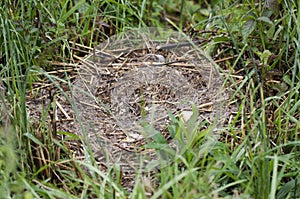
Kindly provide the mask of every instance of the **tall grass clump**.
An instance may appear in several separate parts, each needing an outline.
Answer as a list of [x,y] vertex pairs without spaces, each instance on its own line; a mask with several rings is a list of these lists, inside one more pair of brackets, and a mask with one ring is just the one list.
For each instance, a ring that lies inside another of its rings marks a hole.
[[[299,59],[299,26],[297,22],[299,18],[299,7],[294,1],[267,1],[263,2],[245,1],[241,3],[236,2],[232,4],[228,1],[222,2],[218,1],[210,11],[215,14],[208,19],[197,23],[195,27],[208,41],[204,47],[211,52],[215,59],[226,72],[227,81],[233,87],[232,100],[237,102],[239,109],[236,117],[230,125],[226,134],[231,136],[233,151],[231,158],[238,154],[237,164],[239,164],[240,175],[246,174],[246,181],[242,183],[245,187],[244,192],[256,198],[262,198],[289,197],[294,198],[299,196],[297,180],[299,176],[294,169],[299,167],[299,80],[300,76]],[[211,33],[211,29],[217,31]]]
[[[101,194],[116,193],[115,191],[109,191],[106,183],[98,184],[93,183],[99,176],[95,179],[85,176],[77,180],[74,174],[68,169],[60,171],[56,168],[62,162],[67,161],[66,167],[70,166],[83,172],[69,161],[69,152],[62,143],[55,139],[55,132],[47,120],[53,107],[54,95],[43,103],[51,103],[46,106],[41,119],[38,124],[33,124],[29,117],[26,107],[28,94],[37,88],[33,86],[37,82],[42,85],[49,82],[56,85],[58,90],[62,90],[60,86],[63,83],[71,84],[68,78],[61,79],[69,74],[63,71],[72,71],[75,60],[72,55],[83,56],[89,52],[75,49],[79,46],[84,46],[88,49],[126,27],[133,26],[144,26],[145,0],[141,8],[136,7],[135,3],[125,1],[121,3],[113,1],[62,1],[58,2],[29,0],[31,1],[2,1],[0,8],[0,40],[1,44],[0,59],[0,76],[3,83],[3,102],[9,104],[7,111],[9,119],[2,123],[11,122],[11,129],[1,129],[1,141],[4,145],[1,149],[1,173],[5,173],[1,187],[3,197],[8,198],[13,195],[27,197],[64,197],[69,198],[72,194],[77,195],[89,192],[90,186],[96,190],[102,187]],[[2,167],[8,158],[12,157],[5,167]],[[58,191],[62,186],[66,192]],[[74,190],[68,190],[77,187],[78,193]],[[105,178],[111,183],[110,176]],[[57,156],[61,150],[62,157]],[[84,188],[78,188],[79,183]]]

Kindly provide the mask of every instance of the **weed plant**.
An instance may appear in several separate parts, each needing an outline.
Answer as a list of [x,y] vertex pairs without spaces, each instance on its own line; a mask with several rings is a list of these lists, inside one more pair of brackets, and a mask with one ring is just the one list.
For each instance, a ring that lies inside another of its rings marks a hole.
[[[300,158],[299,153],[300,111],[299,89],[300,68],[299,55],[300,51],[299,2],[289,0],[245,1],[216,0],[199,3],[195,1],[174,0],[152,1],[140,0],[136,1],[80,0],[40,1],[36,0],[22,1],[5,0],[0,3],[0,75],[1,79],[0,178],[0,198],[183,198],[300,198]],[[234,117],[230,118],[219,139],[207,148],[206,141],[212,134],[212,129],[201,130],[195,123],[186,123],[175,117],[169,128],[171,134],[184,136],[188,128],[195,136],[182,145],[188,146],[176,159],[173,163],[161,169],[156,175],[157,187],[150,186],[148,181],[137,175],[132,193],[121,186],[119,168],[115,167],[109,168],[107,174],[99,170],[87,148],[84,160],[74,160],[71,152],[62,141],[56,139],[56,134],[64,134],[75,140],[81,139],[67,132],[55,132],[53,126],[47,120],[53,107],[53,99],[48,103],[38,124],[34,125],[26,110],[27,94],[34,92],[32,85],[36,82],[49,82],[63,93],[62,84],[71,85],[71,80],[68,72],[76,61],[75,56],[85,55],[85,51],[76,51],[76,44],[92,48],[110,36],[128,28],[153,26],[177,29],[183,31],[202,42],[201,47],[215,60],[224,79],[224,85],[231,93],[231,103],[238,108]]]

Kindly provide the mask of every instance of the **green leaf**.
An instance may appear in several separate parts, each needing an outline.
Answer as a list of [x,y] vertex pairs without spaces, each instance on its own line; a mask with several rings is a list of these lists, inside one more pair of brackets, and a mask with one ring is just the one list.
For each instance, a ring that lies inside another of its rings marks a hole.
[[44,144],[42,142],[38,140],[35,136],[30,133],[29,134],[28,132],[23,135],[25,136],[35,143],[42,146]]
[[213,40],[215,43],[219,43],[231,41],[230,38],[229,38],[226,36],[215,36],[217,37],[213,38]]
[[269,50],[265,50],[260,54],[260,58],[262,62],[263,62],[266,66],[269,58],[272,54]]
[[290,86],[292,87],[293,85],[293,83],[289,76],[290,75],[284,75],[283,79],[285,83],[286,83]]
[[166,139],[164,137],[160,132],[156,131],[158,133],[156,133],[152,136],[153,140],[157,143],[167,143]]
[[294,106],[289,110],[288,114],[289,112],[289,115],[292,115],[290,116],[295,115],[293,114],[297,112],[300,111],[300,100],[298,101],[294,104]]
[[168,126],[168,131],[173,139],[174,138],[175,138],[177,128],[175,127],[177,126],[172,124]]
[[277,199],[282,199],[287,198],[287,197],[290,193],[291,195],[296,197],[296,198],[300,197],[300,188],[299,190],[300,182],[300,178],[297,178],[299,179],[288,181],[290,182],[285,183],[283,187],[279,190],[276,196]]
[[66,139],[64,140],[80,140],[80,136],[77,135],[73,133],[62,131],[58,131],[57,134],[66,136]]
[[262,21],[268,23],[268,24],[273,25],[273,22],[267,17],[263,16],[258,18],[257,17],[257,21]]
[[186,124],[187,128],[187,131],[190,135],[187,136],[191,136],[192,139],[194,132],[195,134],[195,128],[197,128],[197,120],[199,115],[199,111],[197,107],[194,105],[192,105],[192,110],[193,114],[189,120],[188,120]]
[[148,138],[152,138],[153,139],[155,143],[159,143],[163,144],[167,143],[167,142],[163,135],[152,126],[154,125],[148,124],[144,124],[144,129],[146,133],[146,135]]
[[274,41],[278,38],[280,33],[284,30],[283,26],[279,25],[277,26],[275,27],[277,27],[277,31],[275,33],[273,37],[273,41]]
[[269,39],[273,39],[273,36],[275,32],[275,27],[277,30],[277,27],[273,26],[272,25],[266,33],[266,35]]
[[77,9],[82,8],[82,4],[86,3],[85,2],[85,0],[82,0],[80,1],[75,5],[65,14],[61,17],[60,22],[63,23],[74,13]]
[[85,14],[86,13],[87,13],[89,8],[93,6],[89,6],[91,5],[87,2],[83,2],[85,3],[81,5],[80,3],[80,6],[78,8],[79,13]]
[[32,34],[38,32],[40,30],[37,28],[33,28],[30,30],[30,34]]
[[255,20],[249,20],[245,22],[242,26],[242,32],[243,40],[245,41],[254,30],[255,30],[257,23]]

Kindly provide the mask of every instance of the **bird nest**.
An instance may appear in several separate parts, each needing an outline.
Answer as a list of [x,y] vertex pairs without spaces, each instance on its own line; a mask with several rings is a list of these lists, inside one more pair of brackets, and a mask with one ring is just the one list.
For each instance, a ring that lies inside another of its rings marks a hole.
[[[220,117],[222,110],[222,101],[227,97],[222,90],[222,81],[214,64],[199,47],[199,42],[191,40],[184,35],[177,32],[157,29],[140,29],[130,31],[114,36],[95,48],[93,52],[81,61],[79,75],[74,83],[73,94],[77,103],[78,117],[82,123],[81,133],[87,138],[95,155],[99,159],[109,158],[112,163],[118,161],[118,164],[129,167],[128,170],[136,170],[135,166],[141,163],[138,157],[142,155],[145,164],[157,159],[153,150],[146,150],[140,146],[144,145],[154,136],[160,132],[168,141],[170,137],[167,128],[171,121],[172,116],[188,121],[190,117],[198,111],[197,122],[201,123],[221,125],[222,121]],[[105,155],[109,152],[109,156]]]

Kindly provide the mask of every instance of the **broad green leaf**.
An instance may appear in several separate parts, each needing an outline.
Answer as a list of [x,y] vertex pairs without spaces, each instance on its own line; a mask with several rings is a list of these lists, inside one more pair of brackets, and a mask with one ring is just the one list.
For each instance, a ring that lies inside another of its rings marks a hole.
[[257,23],[255,20],[249,20],[245,22],[242,27],[242,32],[243,40],[246,40],[253,31],[255,30]]
[[257,18],[257,21],[262,21],[268,23],[268,24],[273,25],[273,22],[267,17],[262,16],[262,17]]
[[278,192],[276,196],[277,199],[282,199],[287,198],[287,196],[291,193],[296,198],[300,197],[300,188],[299,190],[300,182],[300,178],[297,179],[293,180],[292,180],[284,184],[280,190]]

